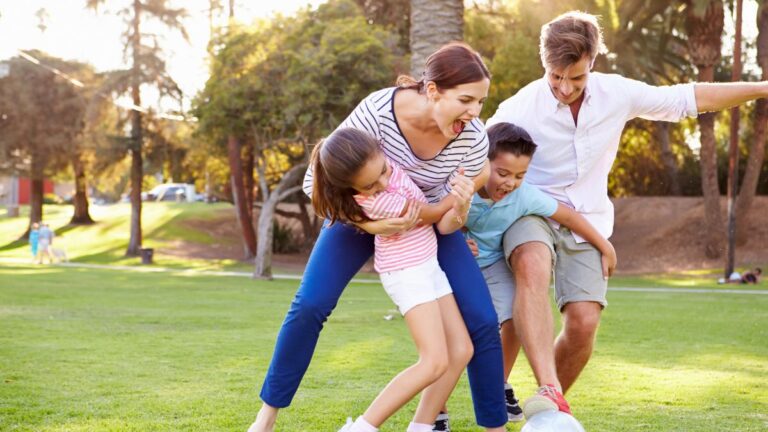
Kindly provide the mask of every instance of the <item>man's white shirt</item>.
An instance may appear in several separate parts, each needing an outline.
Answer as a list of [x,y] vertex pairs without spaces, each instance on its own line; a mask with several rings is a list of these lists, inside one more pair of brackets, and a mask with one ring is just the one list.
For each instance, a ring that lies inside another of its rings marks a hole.
[[[578,115],[578,125],[574,121],[569,106],[559,102],[552,93],[546,77],[532,82],[501,104],[494,115],[487,122],[487,126],[502,122],[512,123],[526,130],[538,146],[525,177],[526,181],[583,215],[606,239],[612,234],[614,218],[613,206],[608,197],[608,175],[617,153],[622,131],[627,121],[638,117],[650,120],[675,122],[698,114],[693,83],[656,87],[618,75],[590,72],[585,90],[585,96]],[[574,234],[577,241],[584,242],[582,238]]]

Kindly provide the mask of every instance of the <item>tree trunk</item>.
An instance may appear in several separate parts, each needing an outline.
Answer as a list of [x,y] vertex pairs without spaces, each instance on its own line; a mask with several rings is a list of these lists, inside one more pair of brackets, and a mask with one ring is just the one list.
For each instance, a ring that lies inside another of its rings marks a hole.
[[71,225],[87,225],[95,223],[89,213],[89,204],[87,196],[87,185],[85,169],[85,165],[79,152],[76,152],[72,160],[72,164],[74,173],[75,185],[75,194],[73,198],[74,213],[70,221]]
[[[32,154],[30,161],[30,207],[29,226],[31,227],[32,224],[43,220],[43,206],[44,184],[44,170],[43,163],[38,156]],[[26,238],[28,231],[24,235]]]
[[246,202],[246,208],[248,212],[248,216],[251,221],[253,221],[254,198],[254,187],[255,183],[254,176],[254,146],[252,142],[248,142],[245,146],[243,162],[244,178],[244,183]]
[[664,166],[668,184],[668,193],[677,196],[681,195],[681,190],[678,179],[678,171],[674,153],[672,151],[669,136],[670,122],[656,121],[654,125],[653,133],[656,140],[659,144],[660,148],[662,162]]
[[320,218],[309,214],[308,207],[312,203],[301,190],[298,199],[300,214],[299,219],[302,225],[304,240],[304,247],[306,247],[313,243],[319,233],[320,226]]
[[[705,113],[698,116],[701,139],[700,159],[702,180],[702,189],[705,207],[705,226],[702,231],[705,238],[705,254],[711,258],[720,257],[724,249],[725,233],[720,207],[720,193],[717,180],[717,164],[716,143],[714,133],[715,113]],[[686,29],[688,36],[688,49],[693,62],[698,69],[698,82],[710,82],[714,80],[714,68],[720,62],[723,29],[724,23],[724,13],[722,0],[709,0],[702,15],[693,0],[687,0]]]
[[140,39],[140,22],[141,4],[139,0],[134,0],[134,9],[132,42],[132,53],[133,57],[131,90],[133,103],[135,107],[131,112],[131,169],[130,173],[131,189],[130,195],[131,209],[130,236],[129,243],[125,256],[139,256],[142,245],[142,237],[141,216],[142,206],[141,195],[143,179],[143,159],[142,154],[143,138],[141,113],[137,108],[141,106],[140,87],[140,52],[141,48]]
[[252,220],[247,208],[247,200],[243,182],[241,147],[240,141],[237,137],[230,135],[228,139],[228,156],[230,168],[230,180],[236,216],[243,235],[244,251],[244,259],[252,259],[256,254],[256,235],[254,231]]
[[[756,102],[753,128],[754,134],[750,147],[744,175],[736,203],[737,215],[736,225],[737,229],[737,245],[745,245],[749,237],[749,232],[746,225],[748,214],[754,198],[765,156],[766,138],[766,128],[768,124],[768,100],[759,98]],[[762,80],[768,80],[768,1],[761,1],[757,15],[757,25],[759,33],[757,39],[757,58],[762,70]]]
[[258,223],[259,240],[253,277],[259,279],[272,279],[271,261],[272,257],[273,233],[274,215],[278,203],[302,188],[300,184],[307,167],[307,163],[302,163],[293,167],[284,175],[275,189],[268,196],[263,203],[259,216]]
[[419,79],[424,69],[426,58],[443,45],[449,42],[463,40],[464,12],[464,0],[411,0],[410,48],[411,52],[411,75]]

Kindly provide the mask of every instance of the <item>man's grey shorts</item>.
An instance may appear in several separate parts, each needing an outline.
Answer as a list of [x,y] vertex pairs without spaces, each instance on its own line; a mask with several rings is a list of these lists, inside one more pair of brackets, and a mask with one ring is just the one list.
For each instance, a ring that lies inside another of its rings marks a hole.
[[607,281],[603,276],[602,270],[601,253],[589,243],[577,243],[569,229],[561,226],[556,231],[543,218],[536,216],[526,216],[516,221],[504,234],[503,243],[505,260],[500,260],[482,270],[489,288],[500,323],[512,318],[512,311],[515,295],[515,283],[513,271],[509,266],[509,257],[516,248],[524,243],[537,242],[545,244],[551,252],[554,273],[555,299],[560,310],[567,304],[573,302],[589,301],[599,303],[603,308],[607,306]]

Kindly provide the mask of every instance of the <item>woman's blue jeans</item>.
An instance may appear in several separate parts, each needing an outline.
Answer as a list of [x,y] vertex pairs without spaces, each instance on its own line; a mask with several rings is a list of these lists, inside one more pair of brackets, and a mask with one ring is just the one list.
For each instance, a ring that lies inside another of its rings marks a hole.
[[[374,236],[340,223],[323,228],[310,256],[302,281],[278,335],[272,360],[261,391],[261,399],[270,406],[281,408],[289,405],[309,365],[324,323],[336,305],[345,287],[374,252]],[[446,236],[438,234],[438,260],[450,283],[474,346],[474,355],[467,368],[477,423],[485,427],[499,427],[508,422],[504,396],[503,361],[497,319],[486,283],[460,231]]]

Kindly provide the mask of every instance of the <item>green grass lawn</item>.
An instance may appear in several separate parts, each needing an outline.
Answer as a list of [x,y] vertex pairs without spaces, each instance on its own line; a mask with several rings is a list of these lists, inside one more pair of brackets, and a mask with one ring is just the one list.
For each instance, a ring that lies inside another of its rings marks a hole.
[[[246,278],[179,275],[54,267],[0,266],[0,431],[245,431],[259,406],[258,390],[269,363],[276,334],[298,283],[294,281],[258,282]],[[768,296],[753,295],[612,292],[604,316],[594,357],[568,398],[575,413],[589,431],[764,431],[768,429]],[[414,360],[414,351],[402,319],[384,320],[393,308],[378,285],[351,285],[324,329],[316,355],[291,408],[282,411],[278,431],[336,431],[347,416],[359,415],[391,377]],[[462,379],[450,402],[455,432],[475,430],[466,377]],[[529,367],[522,361],[513,373],[513,383],[522,397],[535,390]],[[404,431],[414,404],[383,426],[382,431]],[[509,431],[519,431],[520,425],[508,425]]]
[[[252,265],[235,260],[222,259],[212,260],[181,258],[165,254],[163,250],[177,242],[184,242],[205,245],[212,245],[223,241],[199,230],[191,229],[185,225],[185,221],[214,222],[233,207],[227,203],[206,204],[202,203],[191,203],[145,202],[142,207],[143,247],[155,248],[154,260],[156,265],[165,267],[222,270],[252,270]],[[74,227],[68,225],[72,212],[72,205],[44,205],[44,219],[57,232],[54,241],[64,245],[71,261],[101,264],[130,265],[140,265],[140,258],[124,256],[129,239],[130,205],[125,203],[102,206],[90,206],[90,213],[97,224]],[[21,215],[15,218],[0,217],[0,257],[29,259],[29,248],[27,242],[19,239],[27,227],[29,207],[23,205]]]

